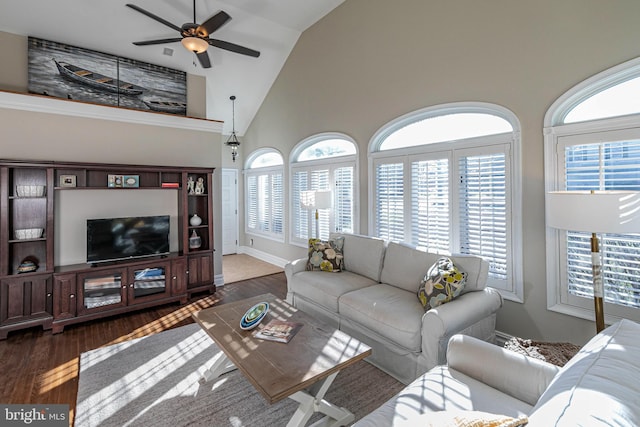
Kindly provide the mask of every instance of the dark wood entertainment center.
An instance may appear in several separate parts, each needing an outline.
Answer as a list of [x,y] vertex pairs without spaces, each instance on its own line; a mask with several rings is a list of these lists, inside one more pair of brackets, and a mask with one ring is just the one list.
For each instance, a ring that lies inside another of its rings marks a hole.
[[[0,339],[5,339],[10,331],[36,326],[58,333],[67,325],[173,302],[185,303],[191,294],[199,292],[215,293],[213,262],[212,168],[109,164],[0,160]],[[107,191],[135,191],[140,189],[175,192],[178,200],[178,251],[168,255],[102,263],[95,266],[84,264],[54,266],[54,241],[64,237],[54,235],[55,194],[60,191],[73,191],[77,189]],[[134,176],[127,187],[109,187],[109,175]],[[189,192],[189,181],[204,178],[204,191]],[[200,239],[200,245],[190,245],[189,238],[195,232]],[[202,223],[191,225],[189,219],[197,213]]]

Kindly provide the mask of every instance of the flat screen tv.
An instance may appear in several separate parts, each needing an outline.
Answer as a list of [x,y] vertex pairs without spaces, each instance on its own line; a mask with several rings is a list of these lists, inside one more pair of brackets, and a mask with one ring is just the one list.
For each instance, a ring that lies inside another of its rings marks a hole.
[[153,256],[165,255],[169,253],[169,230],[170,218],[167,214],[163,216],[128,217],[119,218],[87,219],[87,263],[93,264],[103,262]]

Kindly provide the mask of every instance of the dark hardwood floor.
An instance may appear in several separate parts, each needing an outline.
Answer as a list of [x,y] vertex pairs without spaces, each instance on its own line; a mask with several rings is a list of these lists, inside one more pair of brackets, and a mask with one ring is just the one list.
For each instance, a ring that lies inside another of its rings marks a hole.
[[230,284],[218,288],[215,294],[196,297],[183,306],[173,304],[66,327],[63,333],[54,335],[49,331],[44,331],[40,328],[11,332],[6,340],[0,342],[0,357],[2,373],[0,384],[0,403],[69,404],[71,411],[70,417],[73,422],[77,391],[79,366],[79,356],[82,352],[159,332],[192,323],[191,313],[201,309],[266,293],[271,293],[284,300],[286,293],[286,281],[284,272],[272,275]]

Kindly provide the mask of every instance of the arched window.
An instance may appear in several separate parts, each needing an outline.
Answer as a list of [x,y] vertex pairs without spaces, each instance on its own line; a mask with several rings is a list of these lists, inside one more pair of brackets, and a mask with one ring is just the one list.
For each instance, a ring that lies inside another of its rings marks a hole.
[[[579,84],[560,97],[550,108],[545,117],[545,188],[547,192],[559,190],[625,190],[640,191],[640,67],[640,57],[605,71]],[[587,319],[593,319],[593,292],[591,266],[590,234],[572,231],[557,230],[547,227],[547,283],[549,299],[549,309]],[[638,233],[621,235],[604,233],[599,235],[603,269],[606,323],[611,323],[621,318],[640,320],[640,254],[640,229]]]
[[[335,133],[324,133],[307,138],[294,147],[291,157],[291,243],[307,246],[309,237],[318,237],[326,240],[332,232],[341,232],[352,233],[357,231],[355,207],[356,193],[355,184],[357,157],[357,146],[351,138],[343,134]],[[330,206],[317,209],[313,202],[315,191],[329,191]],[[319,217],[316,221],[316,211]]]
[[284,240],[284,180],[283,157],[277,150],[269,148],[263,148],[249,155],[246,162],[245,177],[245,233],[256,234],[282,241]]
[[370,149],[372,200],[371,229],[374,235],[390,240],[405,242],[432,252],[472,254],[483,257],[490,263],[489,285],[500,290],[506,298],[522,302],[521,243],[521,205],[519,167],[520,136],[518,119],[509,111],[496,105],[480,103],[454,103],[427,108],[403,116],[382,127],[371,140]]

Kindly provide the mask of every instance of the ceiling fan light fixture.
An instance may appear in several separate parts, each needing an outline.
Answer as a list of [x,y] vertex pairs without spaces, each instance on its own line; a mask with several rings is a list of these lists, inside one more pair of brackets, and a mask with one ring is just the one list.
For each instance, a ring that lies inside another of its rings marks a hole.
[[188,50],[197,54],[202,53],[206,51],[209,45],[206,40],[196,37],[189,36],[191,37],[184,37],[181,41],[182,45]]

